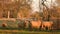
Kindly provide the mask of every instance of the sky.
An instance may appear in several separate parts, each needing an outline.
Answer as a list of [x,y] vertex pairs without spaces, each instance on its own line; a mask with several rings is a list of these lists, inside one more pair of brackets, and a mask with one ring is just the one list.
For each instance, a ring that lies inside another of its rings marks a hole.
[[39,0],[32,0],[31,9],[32,7],[32,13],[36,12],[37,11],[38,13],[39,9]]
[[[32,13],[37,12],[39,12],[39,0],[32,0],[31,9],[32,7]],[[55,2],[55,0],[51,0],[47,0],[43,3],[49,8],[51,7],[51,1],[52,1],[52,6]],[[41,0],[40,2],[42,2]]]

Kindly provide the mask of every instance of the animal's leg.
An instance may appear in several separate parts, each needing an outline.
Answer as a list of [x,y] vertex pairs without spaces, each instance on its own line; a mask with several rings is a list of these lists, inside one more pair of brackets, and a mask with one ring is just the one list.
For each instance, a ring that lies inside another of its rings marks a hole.
[[44,31],[46,26],[44,25],[43,25],[43,29]]
[[50,30],[50,27],[47,27],[47,30]]
[[42,30],[42,26],[41,27],[40,25],[39,30]]
[[52,27],[50,27],[50,30],[52,30]]
[[46,25],[45,29],[48,30],[49,29]]
[[48,30],[50,30],[50,27],[48,27]]

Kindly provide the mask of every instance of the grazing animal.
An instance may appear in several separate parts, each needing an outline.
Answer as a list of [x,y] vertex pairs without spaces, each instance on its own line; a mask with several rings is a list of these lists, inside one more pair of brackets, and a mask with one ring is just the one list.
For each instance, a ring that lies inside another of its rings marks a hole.
[[25,24],[26,25],[24,20],[22,20],[18,23],[18,27],[23,28],[25,28]]
[[7,25],[8,24],[4,23],[3,22],[2,27],[6,27]]
[[31,21],[31,23],[30,21],[31,25],[32,30],[34,28],[39,30],[39,29],[41,25],[41,21],[39,20],[35,21]]
[[26,20],[25,21],[25,25],[24,23],[25,28],[28,28],[29,26],[30,21]]
[[42,29],[47,30],[45,29],[50,30],[51,30],[53,25],[53,22],[51,21],[43,21],[42,24]]

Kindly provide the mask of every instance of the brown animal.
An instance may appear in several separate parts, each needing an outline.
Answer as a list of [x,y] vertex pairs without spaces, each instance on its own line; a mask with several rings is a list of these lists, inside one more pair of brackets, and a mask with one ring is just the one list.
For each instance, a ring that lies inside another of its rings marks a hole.
[[21,28],[25,28],[25,24],[26,25],[24,20],[20,20],[19,24],[18,22],[18,27]]
[[2,27],[6,27],[7,25],[8,24],[4,23],[3,22]]
[[53,23],[52,21],[43,21],[42,24],[42,29],[44,29],[45,31],[45,29],[49,30],[52,29]]
[[24,23],[25,28],[28,28],[29,26],[29,21],[27,20],[25,20],[25,25]]
[[34,28],[39,29],[41,25],[41,21],[39,20],[35,21],[31,21],[31,28],[33,29]]

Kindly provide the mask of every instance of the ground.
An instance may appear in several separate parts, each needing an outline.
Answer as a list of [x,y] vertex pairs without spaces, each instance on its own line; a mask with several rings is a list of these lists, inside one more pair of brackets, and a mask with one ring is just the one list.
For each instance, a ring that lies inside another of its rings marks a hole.
[[0,34],[60,34],[60,31],[48,31],[50,32],[46,31],[29,31],[17,30],[0,30]]

